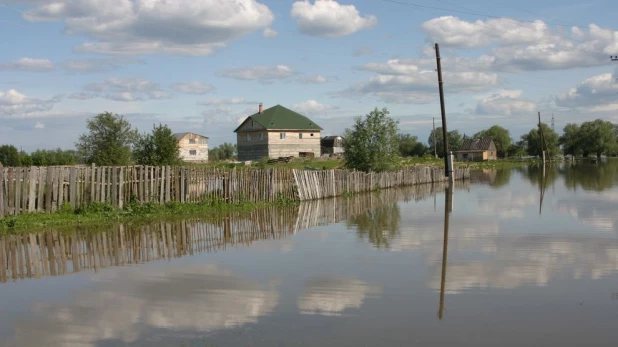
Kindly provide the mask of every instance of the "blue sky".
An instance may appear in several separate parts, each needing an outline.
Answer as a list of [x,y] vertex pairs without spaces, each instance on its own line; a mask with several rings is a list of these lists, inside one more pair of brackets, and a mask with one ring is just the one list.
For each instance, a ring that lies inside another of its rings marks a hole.
[[557,131],[567,123],[601,118],[617,122],[618,86],[613,75],[618,62],[610,62],[609,55],[618,54],[618,36],[612,16],[618,8],[614,1],[508,1],[344,0],[76,0],[0,0],[0,123],[0,143],[10,143],[29,151],[38,148],[70,148],[85,129],[86,119],[105,110],[124,115],[141,131],[149,131],[154,123],[168,124],[175,132],[194,131],[210,137],[210,143],[235,142],[234,128],[263,103],[266,108],[279,104],[296,110],[312,118],[325,129],[324,134],[338,134],[352,124],[354,116],[363,115],[375,108],[387,107],[403,131],[427,141],[433,117],[440,118],[433,44],[438,41],[442,52],[448,126],[468,135],[498,123],[508,128],[515,139],[535,126],[537,110],[548,124],[553,113]]

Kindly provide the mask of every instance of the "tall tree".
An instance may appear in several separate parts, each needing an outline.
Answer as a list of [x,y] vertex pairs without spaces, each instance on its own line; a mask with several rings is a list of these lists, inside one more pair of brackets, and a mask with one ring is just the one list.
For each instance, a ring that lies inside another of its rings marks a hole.
[[399,145],[399,149],[401,157],[419,156],[423,156],[427,151],[427,147],[423,143],[419,141],[417,136],[413,136],[409,134],[398,134]]
[[[522,140],[527,143],[527,154],[534,156],[542,156],[541,141],[541,136],[538,127],[533,129],[527,134],[522,135]],[[546,124],[542,123],[542,127],[545,138],[546,144],[549,151],[549,155],[552,156],[559,154],[560,150],[558,144],[559,140],[559,136]]]
[[598,119],[582,123],[580,130],[580,134],[579,138],[584,155],[594,154],[599,158],[603,153],[608,154],[615,154],[618,150],[618,144],[616,136],[614,132],[614,126],[611,122]]
[[79,140],[76,144],[79,154],[87,164],[94,163],[98,165],[128,165],[131,161],[131,149],[139,137],[137,131],[133,129],[130,123],[122,116],[108,112],[104,112],[93,117],[87,121],[87,127],[89,132],[80,136]]
[[352,129],[346,129],[343,144],[346,164],[349,168],[366,172],[370,171],[374,171],[378,172],[392,169],[398,165],[400,158],[399,154],[398,127],[398,122],[389,117],[389,112],[385,107],[381,110],[376,108],[364,117],[357,117]]
[[31,154],[33,165],[38,166],[63,165],[72,165],[76,164],[76,156],[75,151],[71,150],[63,150],[59,148],[53,150],[36,150]]
[[[439,127],[431,131],[428,139],[429,149],[430,153],[434,153],[433,141],[434,135],[436,138],[436,142],[437,152],[440,157],[444,157],[444,149],[443,138],[442,127]],[[463,139],[461,135],[458,130],[453,130],[448,132],[449,150],[453,152],[457,151],[463,143]]]
[[0,162],[3,166],[10,167],[17,167],[21,165],[20,160],[19,152],[15,146],[11,145],[2,145],[0,148]]
[[176,165],[181,162],[180,153],[180,148],[177,140],[168,126],[159,124],[158,126],[153,126],[151,134],[145,134],[138,139],[133,153],[136,163],[143,165]]
[[479,132],[473,135],[473,138],[477,139],[484,138],[491,138],[494,142],[496,146],[498,156],[504,158],[507,154],[507,152],[512,142],[510,135],[508,130],[498,125],[495,125],[487,129]]
[[580,126],[572,123],[568,123],[563,130],[563,135],[559,139],[559,143],[562,147],[564,153],[574,155],[581,155],[583,152],[582,144],[580,136],[581,136]]

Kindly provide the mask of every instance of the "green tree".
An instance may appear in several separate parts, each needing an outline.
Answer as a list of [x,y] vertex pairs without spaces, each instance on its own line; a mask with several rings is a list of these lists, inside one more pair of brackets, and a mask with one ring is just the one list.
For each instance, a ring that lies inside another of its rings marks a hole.
[[215,160],[213,161],[222,160],[229,160],[234,159],[237,155],[237,148],[235,144],[228,143],[224,143],[214,148],[209,151],[209,160]]
[[374,171],[378,172],[392,169],[397,166],[400,160],[399,152],[398,129],[398,122],[389,117],[389,112],[385,107],[381,110],[376,108],[364,117],[366,118],[358,117],[355,119],[355,123],[352,129],[346,129],[343,144],[346,164],[349,168],[366,172],[370,171]]
[[0,162],[3,166],[10,167],[16,167],[20,166],[20,160],[19,153],[16,147],[11,145],[2,145],[0,148]]
[[377,248],[389,248],[391,240],[396,237],[400,230],[401,212],[398,203],[393,203],[373,209],[372,211],[352,216],[348,219],[347,224],[350,227],[355,227],[358,237],[363,240],[367,239],[371,244]]
[[526,156],[526,152],[527,144],[525,141],[519,141],[515,143],[510,145],[507,151],[507,156],[510,157],[521,157]]
[[427,152],[427,148],[422,142],[418,141],[418,138],[409,134],[398,134],[399,148],[400,156],[405,157],[417,156],[421,157]]
[[508,130],[498,125],[495,125],[487,129],[479,132],[473,135],[473,138],[477,139],[484,138],[491,138],[494,142],[496,146],[498,156],[503,158],[508,154],[508,150],[512,142],[510,135]]
[[568,123],[563,130],[563,135],[559,139],[559,143],[562,147],[564,153],[574,155],[581,155],[583,152],[581,138],[581,130],[579,126],[572,123]]
[[[428,140],[429,147],[429,151],[432,155],[434,152],[433,143],[434,135],[435,133],[437,152],[438,156],[443,157],[444,155],[443,135],[442,131],[442,127],[439,127],[431,131]],[[463,139],[461,135],[458,130],[453,130],[448,132],[449,151],[455,152],[460,148],[463,143]]]
[[180,148],[177,140],[168,126],[159,124],[158,126],[153,126],[151,134],[145,134],[139,138],[135,146],[133,154],[137,164],[142,165],[149,165],[153,166],[164,165],[176,165],[181,162],[180,153]]
[[[522,135],[522,140],[526,142],[527,146],[526,150],[529,155],[536,156],[542,156],[541,141],[541,137],[538,128],[533,129],[527,134]],[[549,156],[554,156],[560,153],[558,142],[559,144],[559,136],[546,124],[542,122],[542,127],[545,137],[546,144],[549,151]]]
[[93,117],[87,121],[87,126],[89,133],[81,135],[78,142],[76,144],[79,154],[87,164],[94,163],[98,165],[128,165],[131,161],[131,157],[132,153],[131,148],[139,138],[137,131],[132,128],[131,124],[120,115],[104,112]]
[[20,151],[19,154],[20,166],[27,167],[28,167],[33,165],[33,161],[30,155],[24,151]]
[[580,130],[579,141],[584,155],[595,154],[598,158],[604,153],[608,155],[615,154],[618,149],[618,143],[614,131],[614,127],[611,122],[598,119],[597,120],[582,123]]
[[71,150],[63,150],[58,148],[53,150],[38,150],[34,151],[31,155],[33,165],[38,166],[44,166],[67,165],[73,165],[77,163],[75,151]]

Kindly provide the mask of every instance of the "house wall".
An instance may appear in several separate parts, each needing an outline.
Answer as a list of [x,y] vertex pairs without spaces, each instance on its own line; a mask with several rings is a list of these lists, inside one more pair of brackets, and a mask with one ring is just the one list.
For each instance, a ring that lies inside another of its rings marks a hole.
[[[268,133],[265,131],[259,131],[253,130],[251,131],[237,132],[237,140],[238,160],[240,161],[259,160],[264,157],[268,157],[269,154],[268,149]],[[246,136],[251,135],[250,139]],[[263,139],[259,139],[261,135]]]
[[[208,162],[208,153],[209,149],[208,144],[208,139],[204,137],[197,135],[189,133],[182,138],[179,142],[180,152],[180,156],[183,161],[188,162]],[[191,145],[190,138],[194,138],[196,143]],[[206,143],[201,145],[200,139],[205,139]],[[195,150],[195,155],[191,155],[191,150]]]
[[[287,157],[289,156],[298,157],[301,152],[313,153],[315,157],[321,156],[321,150],[320,141],[321,137],[319,131],[270,131],[268,134],[268,154],[270,158]],[[285,133],[285,139],[280,139],[280,133]],[[302,138],[299,136],[302,132]]]
[[[487,152],[458,152],[454,155],[456,156],[456,160],[461,161],[477,161],[486,160]],[[467,157],[464,157],[465,154],[467,154]]]

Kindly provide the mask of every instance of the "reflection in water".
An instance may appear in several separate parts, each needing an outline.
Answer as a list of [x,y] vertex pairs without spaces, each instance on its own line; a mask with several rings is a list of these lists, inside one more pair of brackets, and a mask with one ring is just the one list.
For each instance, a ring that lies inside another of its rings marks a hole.
[[[284,238],[300,230],[322,225],[337,223],[369,212],[395,208],[397,201],[423,200],[444,188],[444,184],[427,184],[398,189],[383,190],[378,193],[357,195],[351,198],[337,198],[305,202],[296,207],[271,207],[249,212],[234,213],[222,218],[205,220],[191,219],[178,222],[163,222],[137,227],[122,224],[113,226],[107,231],[99,232],[77,231],[71,233],[50,231],[21,235],[5,235],[0,238],[0,282],[19,279],[61,275],[93,269],[96,273],[100,268],[146,263],[162,259],[170,259],[207,252],[223,250],[229,246],[250,245],[253,241]],[[390,214],[383,213],[383,217],[393,222]],[[465,188],[465,182],[459,186]]]
[[347,309],[359,309],[362,305],[367,296],[375,296],[381,292],[380,286],[370,284],[366,282],[350,278],[330,277],[316,277],[306,281],[304,294],[298,298],[297,303],[299,309],[302,314],[330,316],[340,316]]
[[380,207],[366,213],[348,218],[348,228],[355,227],[360,238],[364,239],[367,238],[375,247],[389,247],[389,240],[395,236],[399,232],[400,212],[399,205],[395,202],[386,206]]
[[443,247],[442,252],[442,266],[441,277],[440,298],[440,302],[438,314],[439,319],[441,320],[443,316],[444,306],[444,299],[446,279],[447,260],[448,250],[449,225],[450,223],[450,214],[453,208],[452,204],[453,200],[453,190],[451,187],[447,187],[445,191],[444,223]]
[[67,302],[48,304],[38,303],[34,308],[34,319],[15,327],[15,346],[96,346],[98,341],[107,340],[128,343],[138,341],[159,328],[181,330],[195,333],[204,332],[256,322],[259,317],[269,314],[277,304],[279,295],[274,282],[265,286],[236,276],[229,271],[210,265],[183,265],[162,272],[158,269],[146,267],[137,272],[127,268],[110,269],[95,279],[98,283],[94,288],[80,291]]
[[596,191],[603,191],[611,188],[618,183],[618,160],[611,159],[597,164],[592,164],[578,163],[569,165],[565,165],[564,169],[565,183],[566,187],[574,190],[580,187],[585,190]]

